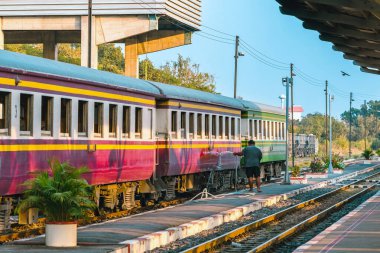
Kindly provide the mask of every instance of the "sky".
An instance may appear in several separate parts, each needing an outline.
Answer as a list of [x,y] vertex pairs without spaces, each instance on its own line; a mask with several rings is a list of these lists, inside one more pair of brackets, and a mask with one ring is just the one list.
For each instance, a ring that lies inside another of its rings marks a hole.
[[[239,58],[237,94],[245,99],[280,107],[279,95],[285,94],[285,88],[281,83],[282,78],[290,75],[288,64],[293,63],[297,71],[302,71],[303,76],[297,75],[294,79],[294,104],[304,106],[304,115],[317,112],[324,113],[325,109],[324,81],[328,80],[332,87],[330,91],[335,97],[332,107],[332,114],[336,117],[349,108],[349,93],[353,92],[354,100],[353,107],[358,107],[366,101],[380,99],[380,76],[361,72],[358,66],[353,65],[352,61],[343,59],[343,53],[332,50],[332,44],[319,40],[319,32],[304,29],[301,21],[291,16],[286,16],[280,13],[278,3],[274,0],[202,0],[202,25],[216,29],[229,35],[221,34],[204,27],[200,30],[220,37],[220,41],[229,42],[233,44],[226,44],[202,37],[204,35],[212,37],[203,33],[193,34],[192,44],[146,55],[158,66],[177,59],[178,54],[191,58],[192,62],[200,65],[200,70],[214,75],[216,83],[217,91],[224,95],[233,97],[234,65],[234,37],[230,35],[238,35],[246,44],[246,48],[238,48],[246,55]],[[276,61],[266,60],[272,62],[269,66],[254,58],[250,54],[260,55],[251,49],[247,50],[248,45]],[[344,78],[341,74],[341,70],[351,75]]]

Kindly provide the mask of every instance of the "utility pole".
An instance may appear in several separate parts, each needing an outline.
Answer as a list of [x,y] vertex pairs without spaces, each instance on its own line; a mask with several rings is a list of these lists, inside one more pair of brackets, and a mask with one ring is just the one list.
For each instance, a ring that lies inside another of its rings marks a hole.
[[328,174],[333,174],[332,157],[332,117],[331,113],[332,103],[334,99],[334,96],[330,94],[329,97],[329,119],[330,123],[329,128],[330,126],[329,137],[330,142],[329,149],[329,161]]
[[290,78],[291,96],[291,122],[292,122],[291,126],[292,142],[292,166],[294,169],[295,163],[295,155],[294,136],[294,81],[293,76],[295,76],[295,74],[293,72],[294,65],[291,62],[290,67]]
[[325,111],[325,141],[326,149],[325,147],[326,157],[328,153],[328,139],[327,141],[328,135],[328,82],[326,79],[325,86]]
[[91,68],[91,64],[92,58],[91,60],[92,54],[91,56],[92,48],[92,0],[89,0],[88,3],[88,68]]
[[237,94],[237,77],[238,65],[239,49],[239,36],[236,36],[235,49],[235,63],[234,86],[234,97],[236,100]]
[[349,156],[351,159],[352,153],[352,148],[351,144],[352,140],[352,102],[354,101],[353,98],[353,94],[354,93],[350,92],[350,107],[349,124]]
[[288,132],[289,118],[289,91],[290,81],[288,77],[284,78],[282,80],[283,85],[286,86],[286,120],[285,129],[286,151],[286,164],[284,179],[283,184],[290,184],[289,170],[288,165],[289,167],[289,149],[288,151],[289,143],[289,136]]
[[364,110],[365,108],[364,117],[364,128],[365,134],[364,132],[365,142],[365,151],[367,148],[367,104],[365,99],[364,101]]

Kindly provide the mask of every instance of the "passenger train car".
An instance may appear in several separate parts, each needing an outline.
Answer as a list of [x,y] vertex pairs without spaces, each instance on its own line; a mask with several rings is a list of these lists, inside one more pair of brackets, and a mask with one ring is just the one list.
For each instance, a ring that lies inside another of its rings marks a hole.
[[262,176],[278,176],[285,159],[285,113],[279,108],[180,87],[130,78],[110,73],[49,60],[0,50],[0,193],[1,199],[0,212],[9,212],[11,204],[23,193],[23,183],[43,170],[48,170],[48,161],[55,158],[75,166],[87,166],[90,170],[85,176],[89,183],[94,186],[95,199],[99,207],[112,210],[132,208],[135,204],[135,196],[143,199],[164,197],[171,198],[177,193],[211,186],[216,188],[229,187],[235,183],[234,172],[240,162],[232,153],[240,150],[247,140],[254,139],[264,153]]

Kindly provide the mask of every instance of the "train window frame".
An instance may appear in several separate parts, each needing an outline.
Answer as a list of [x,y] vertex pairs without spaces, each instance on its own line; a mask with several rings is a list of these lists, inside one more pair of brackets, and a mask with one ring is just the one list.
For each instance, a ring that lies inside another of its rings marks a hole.
[[[71,132],[72,126],[71,127],[72,117],[72,99],[66,98],[61,98],[60,101],[60,129],[59,134],[60,132],[60,137],[69,137],[71,136]],[[62,108],[66,109],[64,111],[65,112],[64,119],[66,120],[62,121],[63,114],[62,116],[63,111]],[[64,130],[66,130],[67,131],[63,132],[63,124],[65,125]],[[63,106],[63,102],[65,102],[65,103],[64,107]]]
[[130,128],[131,120],[131,108],[132,107],[123,105],[122,110],[122,138],[130,138],[131,126]]
[[135,139],[142,139],[143,137],[143,132],[142,134],[143,126],[143,108],[139,107],[135,107]]
[[[40,122],[41,122],[40,128],[41,132],[41,136],[48,137],[52,136],[54,127],[53,124],[54,101],[54,97],[42,95],[41,98],[41,106],[40,110],[41,114]],[[44,124],[45,120],[47,122]],[[46,117],[46,119],[42,118]]]
[[94,129],[93,134],[94,132],[94,137],[98,138],[102,138],[103,137],[103,133],[104,127],[103,128],[104,116],[104,103],[100,102],[94,102],[94,112],[93,125]]
[[217,124],[216,115],[211,115],[211,137],[212,139],[216,139],[217,131]]
[[10,92],[1,91],[0,94],[0,136],[8,136],[10,135],[11,123],[11,102],[12,96]]
[[196,121],[197,127],[197,139],[202,139],[203,131],[203,117],[202,113],[197,113],[197,123]]
[[218,116],[218,127],[219,125],[218,137],[219,139],[223,139],[224,134],[223,131],[224,131],[223,124],[223,116]]
[[153,139],[153,109],[148,109],[147,112],[148,112],[149,126],[149,139]]
[[[34,96],[33,94],[21,93],[20,96],[20,113],[19,122],[20,136],[32,136],[33,134],[33,119],[34,109],[33,111]],[[22,126],[22,117],[24,113],[26,118],[25,121],[25,128],[23,131]],[[22,105],[23,97],[27,100],[25,103],[26,109],[23,109],[23,103]]]
[[171,115],[171,126],[170,135],[172,139],[177,139],[178,124],[177,122],[178,112],[173,110],[170,115]]
[[189,137],[190,139],[194,139],[195,133],[195,113],[189,113]]
[[116,104],[109,104],[108,107],[108,113],[109,111],[108,118],[108,134],[109,138],[116,138],[117,136],[117,129],[118,123],[117,125],[118,119],[118,105]]
[[209,114],[205,114],[205,138],[208,139],[211,137],[210,134],[210,116]]
[[87,137],[88,135],[88,118],[89,102],[85,100],[78,100],[78,110],[77,114],[78,126],[78,137]]
[[231,138],[233,141],[236,137],[236,124],[235,117],[231,117]]
[[224,119],[225,125],[225,133],[224,135],[225,139],[229,140],[231,135],[230,132],[231,134],[230,129],[230,117],[225,117],[225,121]]
[[180,138],[182,139],[186,139],[187,131],[186,127],[187,121],[187,113],[183,111],[181,111],[180,114]]

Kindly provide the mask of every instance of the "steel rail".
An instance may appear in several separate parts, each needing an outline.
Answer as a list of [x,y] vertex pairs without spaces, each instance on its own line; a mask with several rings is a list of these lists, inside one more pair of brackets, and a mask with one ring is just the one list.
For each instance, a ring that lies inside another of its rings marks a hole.
[[[301,209],[309,205],[319,201],[334,194],[338,192],[349,188],[353,185],[357,184],[370,178],[380,174],[380,171],[364,178],[345,185],[332,191],[312,199],[303,202],[290,207],[286,209],[258,220],[242,226],[238,228],[212,239],[190,248],[185,250],[181,251],[181,253],[198,253],[206,251],[216,247],[230,240],[251,230],[257,229],[268,223],[284,216],[289,213],[294,211],[298,209]],[[373,186],[364,189],[368,190],[372,189]]]

